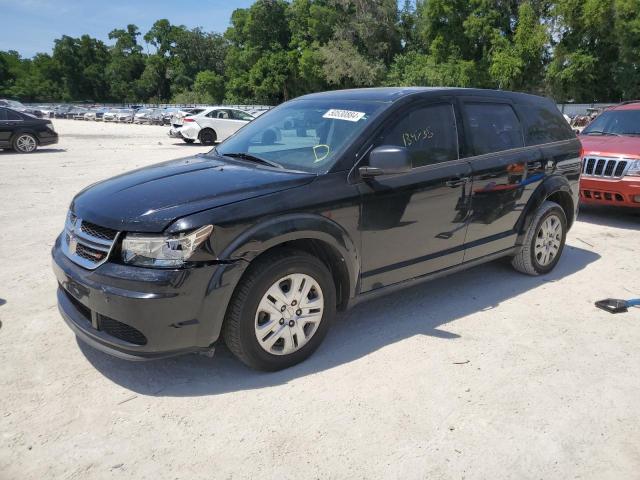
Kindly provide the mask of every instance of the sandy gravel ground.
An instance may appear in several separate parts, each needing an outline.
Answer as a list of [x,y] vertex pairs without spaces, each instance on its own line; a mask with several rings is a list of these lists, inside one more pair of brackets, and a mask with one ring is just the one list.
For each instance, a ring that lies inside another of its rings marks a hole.
[[213,359],[194,355],[152,363],[126,363],[79,345],[58,314],[48,252],[61,228],[71,196],[87,184],[144,165],[207,150],[169,139],[162,127],[55,121],[61,143],[27,157],[0,151],[0,322],[0,479],[101,479],[302,478],[559,479],[640,479],[640,309],[616,317],[593,308],[597,298],[640,296],[640,216],[621,211],[585,210],[569,236],[568,246],[555,272],[543,278],[522,277],[500,261],[365,304],[341,316],[318,352],[305,363],[277,374],[250,372],[221,347]]

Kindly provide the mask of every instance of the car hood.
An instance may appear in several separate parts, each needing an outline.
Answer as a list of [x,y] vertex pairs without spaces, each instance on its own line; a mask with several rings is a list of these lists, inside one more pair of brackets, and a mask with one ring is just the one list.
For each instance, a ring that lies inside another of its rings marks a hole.
[[633,158],[640,158],[640,137],[626,136],[597,136],[581,135],[580,140],[584,148],[585,154],[609,156],[621,156]]
[[73,200],[71,208],[77,216],[99,225],[117,230],[140,232],[161,232],[178,218],[205,210],[272,193],[308,184],[316,177],[312,174],[265,168],[239,162],[228,162],[218,157],[200,155],[183,159],[166,162],[133,171],[95,184],[80,192]]

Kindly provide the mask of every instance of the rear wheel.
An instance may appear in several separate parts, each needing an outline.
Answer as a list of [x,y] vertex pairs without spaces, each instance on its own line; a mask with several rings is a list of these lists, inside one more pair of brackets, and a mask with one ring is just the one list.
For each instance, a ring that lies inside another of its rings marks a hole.
[[213,130],[209,129],[205,129],[200,132],[199,136],[200,142],[204,145],[213,145],[215,142],[217,138],[216,132]]
[[30,153],[36,150],[37,146],[37,139],[31,134],[25,133],[17,135],[13,142],[13,147],[16,152],[21,153]]
[[259,259],[245,274],[231,300],[223,329],[224,340],[231,351],[247,365],[255,369],[271,371],[283,369],[301,362],[313,353],[323,340],[335,315],[335,286],[330,272],[320,260],[306,253],[293,250],[284,250]]
[[183,141],[188,144],[192,144],[196,141],[194,139],[184,138],[183,137]]
[[531,275],[545,274],[553,270],[560,258],[566,241],[567,225],[566,216],[563,209],[556,202],[545,201],[538,211],[527,233],[521,250],[512,260],[512,264],[517,271]]

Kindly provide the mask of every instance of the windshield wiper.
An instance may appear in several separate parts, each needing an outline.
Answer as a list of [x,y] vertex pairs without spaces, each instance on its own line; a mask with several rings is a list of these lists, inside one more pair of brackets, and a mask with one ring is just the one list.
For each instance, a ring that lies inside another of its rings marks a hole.
[[248,153],[242,152],[236,153],[225,153],[220,155],[234,158],[238,158],[249,161],[259,163],[281,169],[285,169],[282,165],[276,162],[259,157]]
[[620,134],[611,132],[607,132],[595,130],[594,131],[590,131],[585,133],[587,135],[593,135],[612,136],[620,136]]

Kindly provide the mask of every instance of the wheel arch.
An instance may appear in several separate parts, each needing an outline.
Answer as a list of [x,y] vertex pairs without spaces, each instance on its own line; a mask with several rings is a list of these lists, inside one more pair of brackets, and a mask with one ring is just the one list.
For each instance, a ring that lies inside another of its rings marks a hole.
[[337,304],[338,309],[344,309],[351,298],[355,296],[360,272],[360,259],[358,251],[350,236],[340,225],[320,215],[308,214],[295,214],[263,221],[244,232],[233,241],[217,256],[221,259],[244,260],[250,264],[258,258],[280,249],[288,248],[304,251],[320,259],[327,267],[331,273],[336,286]]
[[25,134],[29,134],[33,136],[36,140],[37,145],[39,146],[40,144],[40,140],[39,136],[35,130],[28,128],[23,127],[18,129],[11,135],[10,142],[12,146],[14,142],[20,135]]
[[517,245],[521,244],[535,216],[537,211],[545,201],[552,201],[560,205],[564,212],[567,220],[567,228],[569,229],[575,220],[576,214],[576,205],[571,187],[567,179],[564,176],[556,175],[547,179],[538,187],[530,198],[516,226],[516,231],[518,232]]

